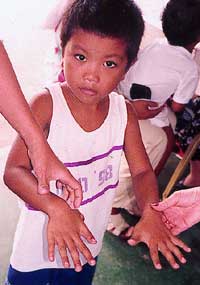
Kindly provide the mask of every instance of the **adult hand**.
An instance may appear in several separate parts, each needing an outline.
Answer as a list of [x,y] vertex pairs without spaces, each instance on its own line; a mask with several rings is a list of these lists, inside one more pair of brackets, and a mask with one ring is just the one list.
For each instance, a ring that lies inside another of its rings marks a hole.
[[158,104],[155,102],[147,100],[137,100],[135,101],[131,101],[131,103],[135,110],[138,118],[140,120],[152,118],[154,117],[161,112],[164,107],[164,105],[159,107],[158,108]]
[[149,248],[151,258],[156,269],[162,269],[162,265],[161,265],[158,253],[160,251],[167,260],[173,269],[177,269],[181,266],[176,262],[175,257],[182,263],[186,263],[186,260],[180,250],[181,249],[189,253],[191,250],[186,244],[176,237],[172,235],[170,231],[166,227],[162,221],[160,213],[157,213],[151,209],[147,209],[143,214],[140,220],[135,227],[131,227],[127,233],[127,237],[129,237],[128,244],[134,246],[143,241]]
[[152,204],[152,208],[157,211],[162,212],[162,218],[165,224],[171,231],[175,235],[177,235],[183,231],[184,231],[200,221],[200,187],[196,187],[186,190],[182,190],[175,192],[169,197],[163,201],[157,204]]
[[83,197],[82,190],[80,183],[76,180],[66,168],[61,161],[58,160],[58,159],[49,146],[46,141],[42,143],[38,143],[36,147],[34,144],[34,149],[29,151],[29,155],[36,176],[38,181],[38,193],[45,194],[49,192],[49,184],[51,180],[56,180],[58,188],[64,187],[68,190],[69,194],[69,199],[75,208],[78,208],[80,205]]
[[96,240],[85,224],[83,215],[77,210],[72,209],[68,207],[65,201],[59,199],[59,203],[56,207],[52,207],[53,211],[49,214],[49,218],[47,230],[48,248],[49,261],[54,261],[54,256],[55,246],[57,245],[58,250],[62,260],[63,266],[68,269],[70,265],[67,255],[67,250],[71,256],[76,271],[78,272],[82,270],[79,253],[81,253],[86,259],[90,265],[95,265],[96,262],[91,253],[82,240],[81,237],[83,237],[88,243],[95,244]]

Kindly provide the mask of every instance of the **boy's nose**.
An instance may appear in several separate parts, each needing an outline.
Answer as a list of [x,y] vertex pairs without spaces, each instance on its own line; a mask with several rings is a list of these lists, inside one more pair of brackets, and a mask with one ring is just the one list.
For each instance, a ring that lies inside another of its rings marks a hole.
[[99,73],[99,67],[98,67],[95,65],[90,65],[89,67],[88,65],[84,73],[84,80],[91,82],[95,82],[95,83],[99,82],[100,78]]

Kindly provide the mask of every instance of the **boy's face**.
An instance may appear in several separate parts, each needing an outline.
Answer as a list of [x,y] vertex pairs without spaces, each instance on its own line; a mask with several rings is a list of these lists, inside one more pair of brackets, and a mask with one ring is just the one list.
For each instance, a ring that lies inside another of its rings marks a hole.
[[74,33],[66,45],[63,56],[63,62],[65,77],[67,83],[73,96],[83,103],[92,104],[96,104],[106,97],[109,93],[115,89],[118,84],[123,78],[125,74],[127,64],[126,45],[124,41],[116,38],[102,37],[98,35],[78,29]]

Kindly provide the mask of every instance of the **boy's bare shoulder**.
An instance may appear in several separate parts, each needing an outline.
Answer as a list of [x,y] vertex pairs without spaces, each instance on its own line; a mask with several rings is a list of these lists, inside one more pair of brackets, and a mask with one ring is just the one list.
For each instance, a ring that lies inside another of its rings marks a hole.
[[128,118],[132,117],[133,118],[137,119],[137,115],[135,110],[133,106],[129,100],[127,98],[125,101],[127,109]]
[[31,101],[30,105],[31,111],[32,109],[33,114],[38,121],[43,124],[44,123],[49,123],[51,120],[53,108],[53,103],[52,98],[48,90],[46,88],[39,93],[35,95]]

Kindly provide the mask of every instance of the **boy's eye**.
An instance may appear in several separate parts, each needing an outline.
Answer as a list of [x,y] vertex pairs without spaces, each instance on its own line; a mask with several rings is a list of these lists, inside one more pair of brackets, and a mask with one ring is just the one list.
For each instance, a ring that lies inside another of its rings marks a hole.
[[75,58],[80,61],[86,61],[86,57],[84,55],[80,54],[75,54]]
[[111,61],[106,61],[104,64],[105,67],[112,68],[116,67],[117,65],[115,62]]

